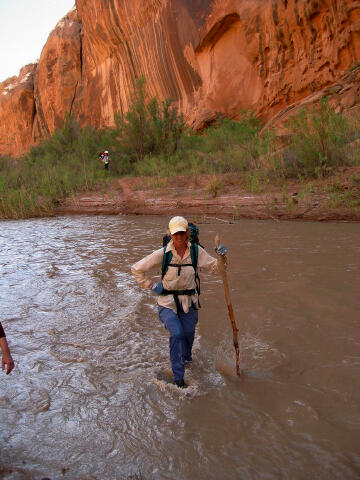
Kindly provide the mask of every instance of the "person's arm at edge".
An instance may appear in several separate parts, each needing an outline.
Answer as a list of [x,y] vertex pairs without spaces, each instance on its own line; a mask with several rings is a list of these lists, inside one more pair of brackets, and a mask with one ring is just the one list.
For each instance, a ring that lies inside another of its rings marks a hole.
[[208,254],[203,248],[199,246],[199,250],[198,265],[200,268],[209,273],[218,274],[220,273],[220,268],[221,268],[220,264],[221,260],[219,258],[215,258]]
[[14,367],[14,362],[11,355],[10,351],[3,328],[0,321],[0,346],[2,353],[2,370],[4,371],[6,365],[6,373],[8,376]]
[[146,272],[157,266],[160,266],[162,263],[164,253],[162,248],[155,251],[141,260],[136,263],[131,267],[131,271],[137,283],[142,287],[146,289],[150,289],[153,285],[153,281],[146,276]]

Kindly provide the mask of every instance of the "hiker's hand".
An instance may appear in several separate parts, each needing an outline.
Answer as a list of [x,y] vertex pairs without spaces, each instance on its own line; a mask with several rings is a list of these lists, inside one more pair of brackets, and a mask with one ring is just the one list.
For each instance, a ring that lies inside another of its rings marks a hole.
[[227,254],[227,247],[225,245],[221,244],[219,247],[215,247],[215,249],[216,253],[223,256]]
[[163,290],[163,286],[161,282],[157,283],[155,283],[151,286],[151,290],[155,293],[159,295],[161,294]]
[[2,357],[2,370],[4,371],[6,365],[6,374],[8,375],[13,370],[14,366],[14,362],[11,356],[10,352],[4,352],[3,356]]

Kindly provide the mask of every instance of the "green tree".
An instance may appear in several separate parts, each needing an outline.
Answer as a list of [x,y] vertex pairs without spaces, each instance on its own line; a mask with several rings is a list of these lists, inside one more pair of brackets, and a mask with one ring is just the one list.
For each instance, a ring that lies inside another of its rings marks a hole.
[[334,109],[329,103],[328,98],[323,98],[317,108],[313,108],[310,112],[303,110],[297,115],[291,118],[287,124],[292,134],[291,150],[295,158],[295,166],[299,173],[309,177],[326,175],[335,167],[346,164],[347,160],[345,150],[346,145],[353,137],[354,133],[353,128],[347,118],[340,113],[336,113]]
[[115,119],[116,126],[115,133],[115,138],[117,142],[117,146],[116,150],[132,164],[141,161],[148,155],[154,154],[155,155],[164,154],[169,155],[175,151],[178,145],[184,126],[184,121],[182,116],[178,114],[177,110],[169,99],[164,101],[160,105],[155,97],[149,100],[145,92],[145,78],[140,78],[136,83],[136,88],[132,95],[129,111],[124,115],[116,114]]

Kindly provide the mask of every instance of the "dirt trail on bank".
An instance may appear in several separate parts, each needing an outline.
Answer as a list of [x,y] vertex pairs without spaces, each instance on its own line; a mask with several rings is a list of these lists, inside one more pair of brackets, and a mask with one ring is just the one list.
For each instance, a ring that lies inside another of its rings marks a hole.
[[[199,175],[193,178],[179,176],[170,178],[136,177],[115,179],[100,191],[80,193],[71,196],[57,208],[56,214],[107,214],[164,215],[168,216],[179,214],[195,217],[198,221],[217,218],[221,220],[229,219],[234,220],[241,218],[284,220],[292,219],[326,221],[330,220],[341,221],[360,221],[360,208],[352,202],[345,202],[347,190],[353,191],[352,179],[360,174],[360,167],[339,171],[336,182],[336,193],[332,192],[331,181],[318,180],[307,184],[289,183],[282,190],[269,186],[262,193],[252,193],[245,190],[231,175]],[[360,198],[360,184],[357,188]]]

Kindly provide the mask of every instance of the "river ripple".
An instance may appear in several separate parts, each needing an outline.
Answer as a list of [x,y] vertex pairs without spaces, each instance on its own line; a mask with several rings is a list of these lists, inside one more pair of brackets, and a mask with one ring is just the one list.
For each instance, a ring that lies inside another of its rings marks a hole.
[[183,391],[158,379],[163,371],[169,368],[167,333],[158,321],[153,296],[137,287],[129,271],[130,265],[160,245],[167,219],[155,217],[73,217],[0,222],[0,297],[1,316],[17,366],[10,376],[0,375],[0,477],[13,480],[48,477],[52,479],[250,479],[351,479],[360,478],[360,371],[359,292],[360,224],[281,223],[239,220],[236,224],[201,225],[201,242],[211,252],[215,233],[219,232],[222,240],[229,248],[229,279],[234,308],[240,332],[241,364],[247,376],[242,382],[234,377],[231,331],[221,283],[218,277],[203,276],[200,319],[192,366],[185,375],[190,387]]

